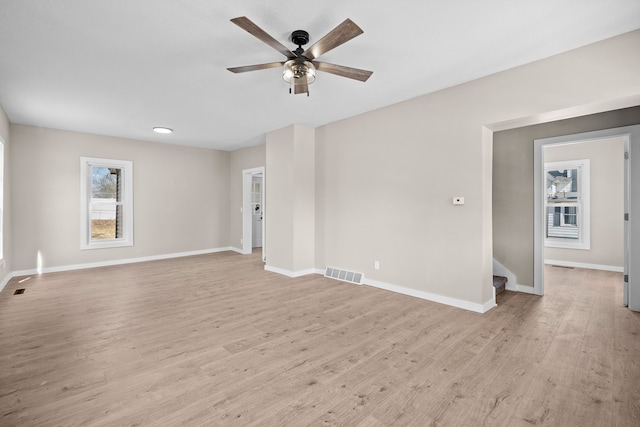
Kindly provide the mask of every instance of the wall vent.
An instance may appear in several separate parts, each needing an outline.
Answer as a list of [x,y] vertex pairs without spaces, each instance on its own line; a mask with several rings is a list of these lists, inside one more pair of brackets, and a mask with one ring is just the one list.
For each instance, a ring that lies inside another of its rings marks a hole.
[[364,273],[350,271],[336,268],[332,267],[327,267],[325,273],[325,277],[331,278],[356,284],[362,284],[364,277]]

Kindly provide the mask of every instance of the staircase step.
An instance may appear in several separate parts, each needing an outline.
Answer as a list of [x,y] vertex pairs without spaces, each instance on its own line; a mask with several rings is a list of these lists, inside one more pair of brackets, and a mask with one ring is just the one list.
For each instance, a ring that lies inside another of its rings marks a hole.
[[506,277],[502,276],[498,276],[494,275],[493,278],[493,286],[494,286],[496,290],[496,294],[498,294],[506,289],[506,284],[508,280]]

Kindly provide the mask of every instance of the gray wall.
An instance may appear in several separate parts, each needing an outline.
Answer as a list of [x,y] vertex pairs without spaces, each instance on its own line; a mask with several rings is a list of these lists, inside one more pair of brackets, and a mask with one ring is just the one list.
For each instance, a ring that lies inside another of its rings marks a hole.
[[[534,222],[533,193],[533,140],[631,125],[640,124],[640,106],[607,112],[497,132],[493,136],[493,240],[494,258],[517,276],[520,285],[533,287],[534,255],[533,226]],[[519,191],[511,191],[516,187]]]
[[[64,266],[214,249],[229,246],[229,153],[218,151],[40,128],[21,125],[11,125],[12,147],[11,151],[13,210],[15,214],[13,224],[13,271],[37,269],[39,256],[43,269]],[[128,160],[133,161],[134,185],[134,247],[87,250],[80,251],[80,160],[81,156]]]

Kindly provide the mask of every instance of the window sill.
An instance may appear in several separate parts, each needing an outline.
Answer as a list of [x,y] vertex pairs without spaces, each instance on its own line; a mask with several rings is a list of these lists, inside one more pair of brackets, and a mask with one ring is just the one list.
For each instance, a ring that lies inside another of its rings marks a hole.
[[590,250],[590,244],[581,242],[570,242],[551,240],[545,240],[544,246],[548,248],[570,249],[581,250]]
[[134,246],[133,241],[104,241],[102,242],[95,242],[88,244],[82,244],[80,250],[106,249],[110,248],[129,247]]

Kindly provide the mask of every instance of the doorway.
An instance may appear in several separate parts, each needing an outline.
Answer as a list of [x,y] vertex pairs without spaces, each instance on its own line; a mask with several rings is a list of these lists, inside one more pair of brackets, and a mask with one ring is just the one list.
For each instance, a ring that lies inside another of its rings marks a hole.
[[262,252],[261,257],[262,261],[266,263],[266,211],[265,188],[266,181],[265,172],[265,166],[255,168],[245,169],[242,173],[243,179],[242,230],[242,254],[251,254],[254,248]]
[[[539,295],[544,295],[545,238],[547,233],[547,225],[549,220],[547,201],[547,177],[545,173],[545,148],[615,138],[622,139],[624,147],[622,156],[628,158],[633,145],[638,144],[637,140],[640,135],[640,125],[627,127],[535,140],[534,144],[534,286],[534,292]],[[620,221],[623,221],[623,273],[624,305],[628,305],[631,310],[640,310],[640,282],[629,282],[629,271],[634,259],[638,262],[639,255],[631,251],[630,243],[632,238],[629,216],[620,215]],[[624,212],[628,214],[631,204],[638,203],[637,196],[639,189],[630,187],[632,171],[639,166],[624,159],[623,176],[624,183],[623,198]]]
[[263,221],[262,200],[262,188],[263,178],[262,174],[256,174],[252,176],[251,193],[252,232],[252,249],[262,248],[262,225]]

